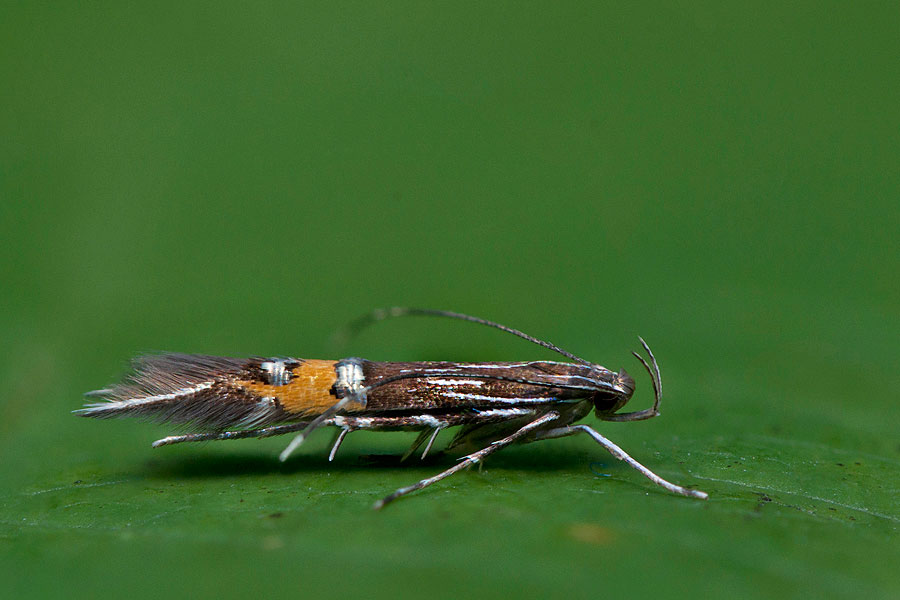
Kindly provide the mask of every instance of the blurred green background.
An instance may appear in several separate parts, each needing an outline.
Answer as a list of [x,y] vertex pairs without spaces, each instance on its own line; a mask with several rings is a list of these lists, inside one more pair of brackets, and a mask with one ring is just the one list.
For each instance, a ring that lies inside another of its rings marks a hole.
[[[0,22],[0,235],[0,594],[4,597],[302,597],[309,594],[366,597],[728,596],[887,598],[900,595],[900,453],[898,395],[900,176],[900,9],[896,3],[647,3],[225,3],[6,4]],[[666,495],[584,438],[517,447],[375,514],[373,500],[451,464],[372,465],[366,455],[402,453],[414,434],[353,434],[332,465],[324,459],[330,435],[320,432],[284,466],[275,459],[287,438],[150,449],[149,442],[171,431],[155,424],[77,420],[82,392],[116,381],[136,352],[160,350],[330,358],[500,360],[553,356],[520,340],[468,324],[422,319],[381,323],[342,349],[328,346],[331,333],[361,312],[393,304],[445,308],[499,320],[639,379],[634,409],[650,405],[649,382],[629,354],[642,334],[659,356],[666,391],[660,420],[597,426],[660,475],[710,492],[708,503]]]

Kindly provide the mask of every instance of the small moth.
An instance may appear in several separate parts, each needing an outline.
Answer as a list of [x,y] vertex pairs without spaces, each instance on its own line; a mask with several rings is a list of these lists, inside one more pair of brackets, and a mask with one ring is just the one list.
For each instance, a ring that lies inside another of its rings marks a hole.
[[517,330],[487,320],[448,311],[396,307],[367,314],[350,325],[351,333],[384,318],[413,315],[449,317],[497,328],[561,354],[575,362],[535,361],[467,363],[451,362],[377,362],[356,358],[329,360],[286,358],[235,358],[186,354],[143,355],[134,361],[134,371],[123,383],[85,394],[102,400],[75,411],[80,416],[103,418],[134,416],[185,427],[192,433],[161,438],[152,447],[188,442],[297,434],[280,455],[282,462],[318,427],[331,426],[338,430],[328,458],[330,462],[348,433],[359,430],[395,430],[420,432],[403,459],[425,444],[421,457],[425,458],[442,429],[462,426],[446,449],[481,442],[484,447],[467,455],[442,473],[397,490],[374,504],[376,510],[400,497],[433,484],[509,445],[585,433],[615,456],[658,485],[673,493],[706,500],[708,494],[669,483],[635,460],[621,448],[588,425],[574,424],[592,412],[602,421],[638,421],[658,416],[662,389],[658,364],[648,345],[640,339],[650,361],[632,352],[650,375],[655,397],[653,407],[633,412],[618,412],[634,394],[635,382],[625,370],[615,372]]

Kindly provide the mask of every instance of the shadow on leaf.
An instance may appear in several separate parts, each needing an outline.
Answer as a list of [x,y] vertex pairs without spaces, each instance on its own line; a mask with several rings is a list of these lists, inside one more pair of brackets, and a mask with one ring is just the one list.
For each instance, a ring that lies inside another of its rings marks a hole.
[[[282,463],[274,456],[266,454],[238,454],[201,451],[193,453],[149,460],[145,463],[146,475],[153,478],[200,478],[251,475],[284,474],[330,472],[351,473],[366,469],[411,470],[426,467],[441,470],[453,465],[458,457],[439,452],[429,455],[424,461],[415,456],[401,462],[401,454],[363,454],[339,457],[330,463],[323,455],[297,455]],[[491,457],[485,464],[487,468],[547,472],[562,470],[580,469],[589,473],[598,463],[581,453],[515,448]]]

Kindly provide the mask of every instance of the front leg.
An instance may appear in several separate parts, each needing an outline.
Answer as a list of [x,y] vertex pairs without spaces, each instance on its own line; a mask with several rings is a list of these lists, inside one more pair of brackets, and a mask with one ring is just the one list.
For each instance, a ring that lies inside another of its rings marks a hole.
[[623,461],[656,484],[671,492],[685,496],[702,499],[707,499],[709,495],[704,492],[685,488],[664,480],[627,454],[623,449],[587,425],[574,425],[565,427],[556,428],[541,432],[536,435],[536,439],[548,439],[568,436],[583,432],[591,436],[594,440],[605,448],[616,458]]

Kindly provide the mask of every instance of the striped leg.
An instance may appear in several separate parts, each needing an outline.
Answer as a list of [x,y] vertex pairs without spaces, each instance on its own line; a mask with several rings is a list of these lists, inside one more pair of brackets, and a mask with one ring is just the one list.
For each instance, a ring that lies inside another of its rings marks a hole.
[[242,430],[208,433],[200,433],[170,436],[157,440],[152,443],[153,448],[184,442],[195,442],[217,440],[236,439],[266,437],[273,436],[300,430],[306,427],[309,423],[295,423],[293,424],[276,426],[253,430]]
[[419,434],[410,447],[402,456],[400,460],[402,462],[406,461],[428,438],[431,432],[427,429],[423,429]]
[[347,426],[344,426],[335,437],[332,447],[328,457],[329,462],[333,461],[337,451],[341,445],[344,439],[349,432],[353,430],[353,429]]
[[535,439],[546,439],[569,436],[579,433],[586,433],[606,449],[616,458],[623,461],[656,484],[671,492],[685,496],[702,499],[707,499],[709,495],[704,492],[685,488],[664,480],[627,454],[623,449],[587,425],[574,425],[552,429],[538,433]]
[[507,437],[493,442],[488,446],[463,458],[462,460],[452,467],[430,478],[424,479],[410,486],[399,489],[374,504],[373,509],[379,510],[389,503],[406,494],[422,489],[482,460],[489,455],[527,435],[534,430],[559,417],[559,413],[550,411],[533,421],[527,424]]
[[445,426],[438,426],[430,430],[426,429],[422,430],[409,449],[401,456],[401,462],[406,461],[421,445],[427,441],[425,448],[422,453],[420,459],[424,460],[431,448],[437,436]]

